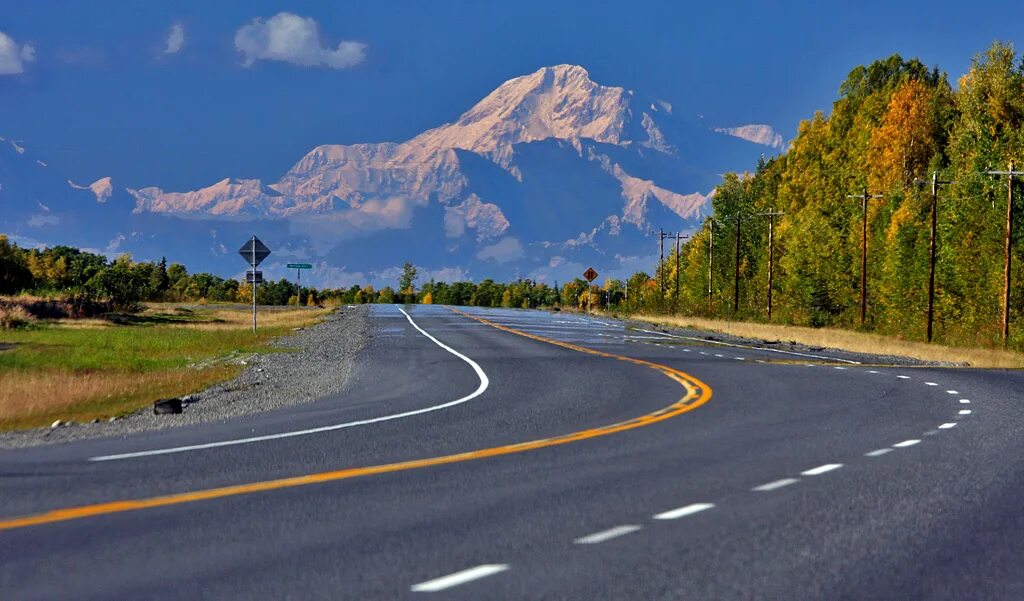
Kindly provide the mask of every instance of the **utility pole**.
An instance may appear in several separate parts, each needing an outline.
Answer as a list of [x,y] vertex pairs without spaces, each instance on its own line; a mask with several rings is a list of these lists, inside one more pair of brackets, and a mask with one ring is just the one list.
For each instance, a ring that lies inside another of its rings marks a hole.
[[713,308],[713,269],[714,229],[715,221],[712,217],[709,224],[709,266],[708,289],[708,309],[710,313]]
[[677,232],[671,236],[675,239],[675,266],[674,293],[675,291],[673,310],[677,307],[679,295],[680,275],[680,255],[681,247],[680,243],[682,239],[688,239],[689,235],[683,235]]
[[[734,297],[733,310],[733,314],[738,313],[739,295],[740,265],[741,222],[744,217],[738,214],[734,216],[722,218],[734,222],[736,226],[735,249]],[[713,277],[713,253],[710,251],[713,250],[713,229],[712,230],[712,238],[709,247],[709,308],[711,305],[711,301]],[[712,229],[714,222],[712,219]]]
[[[938,180],[938,172],[934,171],[930,181],[931,187],[930,229],[928,298],[926,336],[929,343],[933,340],[934,304],[935,286],[935,275],[937,240],[937,194],[939,185],[947,185],[955,182]],[[916,184],[927,184],[929,180],[915,179]]]
[[861,199],[862,217],[861,272],[861,311],[860,320],[862,325],[866,323],[867,292],[867,212],[868,200],[884,198],[882,194],[869,195],[866,185],[862,195],[848,195],[847,198]]
[[658,275],[660,290],[660,298],[663,309],[665,305],[665,300],[666,286],[664,274],[664,242],[666,238],[670,238],[679,235],[666,232],[661,228],[656,232],[652,230],[651,233],[658,235],[659,245],[659,256]]
[[738,311],[739,295],[740,263],[741,222],[742,218],[738,214],[735,218],[736,231],[735,248],[735,271],[734,296],[733,315],[736,315]]
[[785,212],[776,212],[773,208],[767,212],[757,214],[768,217],[769,221],[768,260],[767,304],[767,316],[770,321],[772,317],[773,305],[773,276],[774,254],[774,221],[775,217],[785,215]]
[[1010,302],[1012,230],[1013,224],[1013,191],[1014,177],[1024,175],[1023,171],[1014,171],[1014,162],[1010,160],[1008,171],[988,171],[988,175],[1007,175],[1008,206],[1007,207],[1004,264],[1004,283],[1002,329],[1002,335],[1004,346],[1009,343],[1009,320]]

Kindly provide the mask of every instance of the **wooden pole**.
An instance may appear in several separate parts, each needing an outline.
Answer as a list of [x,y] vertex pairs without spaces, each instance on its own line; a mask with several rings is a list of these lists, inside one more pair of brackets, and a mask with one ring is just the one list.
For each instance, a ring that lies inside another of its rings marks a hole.
[[713,255],[714,226],[715,222],[713,217],[710,222],[709,241],[709,266],[708,289],[708,309],[710,313],[713,308]]
[[1002,325],[1002,334],[1004,346],[1008,344],[1009,340],[1010,293],[1011,275],[1011,267],[1012,255],[1011,251],[1013,220],[1013,199],[1014,165],[1010,160],[1008,172],[1008,198],[1005,241],[1004,272],[1003,314]]
[[736,227],[735,258],[735,270],[734,293],[734,301],[733,312],[734,316],[738,312],[739,296],[740,262],[741,221],[741,218],[737,215],[735,219]]
[[931,221],[929,255],[929,275],[928,296],[927,319],[927,341],[932,343],[933,337],[934,303],[935,285],[936,250],[937,224],[937,191],[938,187],[937,170],[933,174],[931,189],[932,194],[931,205]]
[[677,231],[676,235],[675,256],[675,293],[673,307],[674,312],[678,308],[679,298],[679,292],[680,276],[679,272],[680,264],[680,260],[679,256],[680,252],[680,242],[682,237]]
[[773,287],[773,259],[774,221],[775,212],[773,207],[770,211],[769,218],[768,273],[767,306],[767,311],[768,319],[771,320],[773,307],[772,301]]
[[664,242],[666,235],[663,229],[659,229],[659,241],[660,255],[658,272],[659,270],[659,278],[661,302],[662,307],[664,307],[665,301],[664,261]]
[[862,199],[862,250],[861,273],[861,307],[860,321],[863,326],[866,321],[867,291],[867,213],[868,191],[865,187]]

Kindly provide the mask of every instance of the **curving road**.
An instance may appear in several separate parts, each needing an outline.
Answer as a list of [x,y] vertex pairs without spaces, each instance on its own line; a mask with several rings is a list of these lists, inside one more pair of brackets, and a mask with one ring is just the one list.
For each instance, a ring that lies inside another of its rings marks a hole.
[[713,345],[661,332],[626,329],[619,322],[524,311],[376,306],[372,314],[376,333],[345,393],[310,404],[226,422],[137,436],[0,452],[0,599],[418,598],[424,595],[463,599],[1023,599],[1024,588],[1024,373],[873,366],[852,355],[803,356],[737,346]]

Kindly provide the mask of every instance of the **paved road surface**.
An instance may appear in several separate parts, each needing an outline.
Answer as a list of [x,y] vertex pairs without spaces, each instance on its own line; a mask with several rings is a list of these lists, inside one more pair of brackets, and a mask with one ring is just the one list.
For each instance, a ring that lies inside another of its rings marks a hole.
[[1024,374],[1013,372],[883,367],[754,349],[715,345],[623,328],[620,323],[541,312],[430,307],[374,306],[376,332],[346,393],[319,402],[237,420],[116,440],[94,440],[0,453],[0,599],[440,598],[468,599],[1024,599]]

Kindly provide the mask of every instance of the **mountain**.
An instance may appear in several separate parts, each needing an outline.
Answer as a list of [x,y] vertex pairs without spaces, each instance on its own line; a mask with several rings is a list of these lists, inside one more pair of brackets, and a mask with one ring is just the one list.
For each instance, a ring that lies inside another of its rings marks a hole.
[[[107,177],[88,186],[59,182],[50,175],[19,185],[16,195],[23,212],[0,217],[0,227],[24,238],[49,242],[68,229],[61,222],[32,226],[32,199],[66,198],[60,208],[76,214],[103,214],[96,227],[89,228],[93,247],[130,250],[143,259],[167,255],[197,268],[236,274],[244,265],[226,254],[254,231],[276,251],[266,265],[271,277],[283,274],[280,266],[290,259],[316,263],[314,282],[334,286],[361,281],[384,282],[405,259],[415,262],[427,276],[563,279],[574,277],[591,263],[600,273],[622,275],[647,261],[656,252],[650,229],[690,230],[706,216],[708,196],[723,172],[752,166],[759,154],[782,143],[762,129],[713,129],[696,120],[676,117],[669,103],[594,82],[583,67],[559,64],[507,81],[453,121],[402,142],[318,146],[304,156],[276,182],[228,178],[196,191],[170,192],[157,187],[117,189]],[[22,180],[28,167],[22,154],[0,153],[0,182]],[[0,200],[9,193],[0,187]]]

